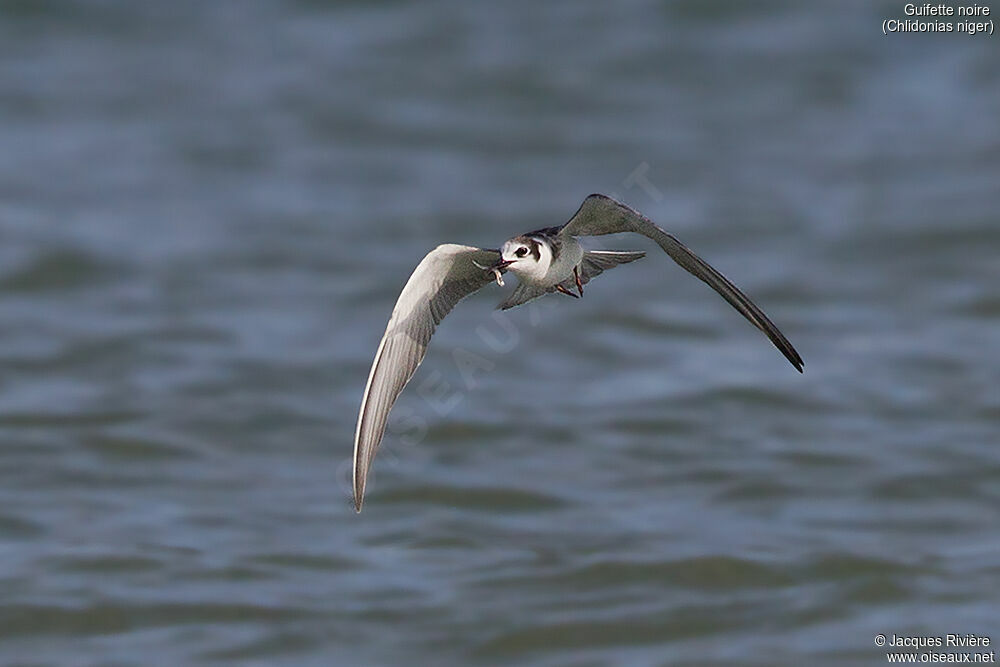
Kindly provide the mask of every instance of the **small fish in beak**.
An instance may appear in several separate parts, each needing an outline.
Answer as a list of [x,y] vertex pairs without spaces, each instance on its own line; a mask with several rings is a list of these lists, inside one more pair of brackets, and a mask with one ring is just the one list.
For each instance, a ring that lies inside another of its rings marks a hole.
[[502,275],[503,270],[514,262],[511,260],[505,260],[501,258],[498,262],[490,266],[484,266],[473,260],[473,263],[478,267],[488,271],[492,271],[494,274],[496,282],[501,287],[505,285]]

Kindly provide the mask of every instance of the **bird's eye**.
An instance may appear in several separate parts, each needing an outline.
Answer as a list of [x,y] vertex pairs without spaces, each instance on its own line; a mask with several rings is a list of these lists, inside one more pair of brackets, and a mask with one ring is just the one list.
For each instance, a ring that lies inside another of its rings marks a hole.
[[523,257],[527,254],[528,250],[526,247],[520,247],[515,251],[515,255],[518,257]]

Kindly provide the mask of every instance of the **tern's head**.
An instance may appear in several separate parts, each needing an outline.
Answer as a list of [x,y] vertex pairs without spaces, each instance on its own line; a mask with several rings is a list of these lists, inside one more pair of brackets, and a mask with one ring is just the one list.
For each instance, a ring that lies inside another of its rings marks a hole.
[[501,247],[501,263],[520,278],[530,280],[539,281],[546,275],[551,264],[552,256],[552,251],[548,244],[545,240],[524,236],[520,236],[509,240]]

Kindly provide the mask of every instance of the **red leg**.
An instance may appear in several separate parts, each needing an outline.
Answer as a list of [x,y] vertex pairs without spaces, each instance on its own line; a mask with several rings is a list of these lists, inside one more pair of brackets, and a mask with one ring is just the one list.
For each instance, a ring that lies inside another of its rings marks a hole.
[[583,286],[578,272],[578,268],[574,266],[574,275],[576,283],[577,288],[581,297],[583,296]]
[[578,295],[571,292],[564,287],[560,284],[554,286],[556,290],[562,293],[575,298],[580,298]]

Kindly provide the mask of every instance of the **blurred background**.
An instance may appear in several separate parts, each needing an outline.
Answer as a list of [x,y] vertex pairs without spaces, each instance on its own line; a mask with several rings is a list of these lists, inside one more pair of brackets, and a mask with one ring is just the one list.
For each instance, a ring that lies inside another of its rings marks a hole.
[[[744,664],[882,664],[874,634],[997,633],[996,593],[1000,586],[1000,293],[1000,66],[996,37],[952,34],[881,34],[882,19],[903,18],[901,2],[465,2],[74,2],[0,0],[0,660],[5,664]],[[578,301],[556,295],[497,319],[493,309],[510,289],[491,286],[464,302],[441,326],[424,365],[398,404],[373,472],[364,513],[354,514],[346,482],[357,410],[375,348],[401,286],[424,254],[442,241],[495,247],[513,234],[564,222],[591,191],[616,195],[669,229],[749,293],[793,341],[807,363],[801,376],[737,313],[642,238],[601,237],[591,247],[651,250],[645,260],[602,275]],[[457,350],[483,369],[471,387],[455,363]]]

